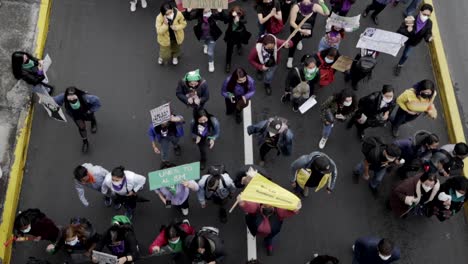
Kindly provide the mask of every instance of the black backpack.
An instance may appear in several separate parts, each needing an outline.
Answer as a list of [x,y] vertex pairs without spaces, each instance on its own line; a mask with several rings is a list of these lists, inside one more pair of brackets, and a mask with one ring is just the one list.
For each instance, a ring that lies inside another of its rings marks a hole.
[[362,146],[361,150],[365,157],[367,158],[371,152],[374,153],[380,154],[381,151],[384,147],[385,149],[385,144],[381,138],[372,136],[370,137],[365,137],[362,142]]
[[359,70],[360,71],[364,73],[370,73],[376,65],[377,61],[372,55],[367,55],[361,57],[356,64],[356,66]]

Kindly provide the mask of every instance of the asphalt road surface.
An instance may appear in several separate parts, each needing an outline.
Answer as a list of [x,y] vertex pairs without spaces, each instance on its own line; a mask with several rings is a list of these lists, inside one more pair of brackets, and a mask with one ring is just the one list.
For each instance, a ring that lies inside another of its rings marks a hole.
[[[159,9],[159,1],[150,1],[147,9],[130,13],[128,1],[102,0],[64,0],[54,1],[47,50],[53,61],[49,77],[61,93],[67,86],[74,85],[101,97],[103,107],[96,115],[99,125],[99,133],[90,136],[90,152],[85,155],[81,153],[81,141],[74,123],[62,124],[49,119],[43,109],[36,106],[26,172],[24,179],[19,209],[38,207],[59,224],[66,224],[72,216],[85,216],[100,230],[104,231],[115,213],[113,209],[104,207],[99,195],[91,191],[86,191],[92,206],[86,208],[80,203],[73,186],[72,170],[78,164],[88,161],[110,169],[121,164],[142,175],[159,168],[159,156],[154,155],[146,132],[150,121],[149,110],[166,101],[172,101],[176,111],[190,121],[190,111],[175,98],[176,83],[187,71],[199,68],[208,82],[211,96],[206,108],[219,117],[221,124],[221,135],[208,159],[209,164],[224,163],[229,171],[233,172],[244,163],[243,127],[224,114],[224,103],[220,94],[221,84],[225,77],[224,68],[225,45],[221,38],[217,43],[215,61],[216,73],[207,73],[207,59],[202,52],[202,45],[196,41],[192,29],[193,21],[187,27],[183,53],[178,66],[158,66],[157,61],[158,49],[154,27],[154,21]],[[258,257],[265,263],[305,263],[315,252],[337,256],[344,263],[350,263],[352,258],[351,245],[358,236],[373,235],[392,238],[402,249],[402,263],[463,263],[467,260],[468,232],[462,213],[447,222],[441,223],[434,219],[412,218],[405,220],[396,219],[384,206],[392,185],[397,179],[385,178],[380,198],[374,199],[363,180],[357,185],[352,183],[351,169],[362,157],[354,130],[346,130],[345,125],[337,125],[324,151],[334,159],[338,167],[338,178],[335,192],[329,196],[325,192],[313,193],[304,201],[300,214],[285,221],[282,231],[275,241],[274,257],[267,257],[261,239],[257,239]],[[280,102],[286,70],[284,58],[275,76],[272,96],[267,96],[259,82],[252,104],[252,118],[254,122],[276,114],[288,118],[295,136],[292,157],[268,156],[266,166],[273,179],[284,186],[288,186],[289,164],[299,156],[316,150],[322,132],[317,106],[302,116]],[[404,71],[399,78],[393,78],[392,69],[398,58],[382,55],[370,81],[361,85],[358,96],[364,95],[381,88],[383,84],[392,83],[400,92],[422,79],[433,79],[428,49],[422,43],[412,54]],[[192,194],[189,219],[194,226],[211,225],[219,227],[228,252],[226,263],[239,264],[247,259],[244,217],[239,209],[232,213],[227,224],[218,223],[216,208],[211,205],[202,210]],[[143,255],[158,232],[160,225],[167,223],[179,213],[164,208],[157,196],[146,188],[142,194],[152,200],[148,203],[138,205],[134,225]],[[12,263],[24,263],[28,256],[47,258],[53,263],[60,263],[62,255],[48,256],[44,251],[46,242],[19,244],[15,245]],[[401,128],[401,136],[409,136],[419,129],[427,129],[438,133],[443,143],[448,141],[441,111],[441,117],[435,121],[423,118]],[[400,23],[402,6],[395,8],[389,7],[380,14],[380,28],[395,31]],[[318,18],[314,36],[304,42],[304,49],[296,53],[296,59],[306,52],[315,52],[323,31],[325,18]],[[181,164],[198,160],[198,150],[187,134],[181,142],[183,153],[176,163]],[[358,49],[354,48],[360,32],[347,34],[341,45],[341,53],[354,57]],[[338,72],[333,85],[317,92],[319,103],[331,94],[346,86],[342,75]],[[239,2],[247,10],[249,31],[257,33],[253,2]],[[241,66],[254,73],[246,58],[234,55],[232,67]],[[390,140],[390,128],[368,130],[368,134],[379,134]],[[366,3],[360,1],[351,10],[350,15],[356,15],[364,9]],[[361,30],[374,24],[368,18],[361,21]],[[258,161],[258,147],[254,145],[255,161]],[[163,257],[158,263],[169,263]],[[155,259],[139,263],[155,263]]]

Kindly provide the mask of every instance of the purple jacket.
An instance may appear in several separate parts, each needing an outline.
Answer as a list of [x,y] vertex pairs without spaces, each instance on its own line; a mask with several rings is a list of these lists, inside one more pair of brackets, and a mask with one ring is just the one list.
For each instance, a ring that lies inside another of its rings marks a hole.
[[[187,199],[189,195],[190,189],[182,184],[177,184],[176,187],[176,193],[174,194],[171,192],[165,187],[160,188],[154,191],[157,193],[161,193],[166,199],[167,200],[171,200],[172,205],[180,205]],[[198,184],[194,181],[192,180],[187,182],[193,186],[198,189]],[[197,191],[199,190],[195,190],[193,191]]]
[[[244,92],[244,88],[240,85],[236,85],[234,89],[234,95],[237,97],[245,96],[245,97],[248,101],[255,93],[255,83],[252,77],[248,76],[247,75],[248,89],[247,93]],[[222,87],[222,91],[221,92],[222,96],[229,99],[228,91],[227,89],[227,85],[231,77],[228,77],[224,82]]]

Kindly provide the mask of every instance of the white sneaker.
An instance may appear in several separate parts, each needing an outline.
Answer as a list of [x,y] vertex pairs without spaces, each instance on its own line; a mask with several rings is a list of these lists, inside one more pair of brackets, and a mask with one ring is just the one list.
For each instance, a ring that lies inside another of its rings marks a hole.
[[189,211],[189,209],[187,208],[184,209],[183,207],[181,210],[183,215],[186,216],[188,215]]
[[208,46],[207,45],[203,45],[203,50],[204,54],[208,54]]
[[352,245],[352,250],[354,253],[355,246],[356,245]]
[[172,62],[175,66],[176,65],[178,64],[178,58],[177,57],[173,57]]
[[292,57],[288,57],[287,64],[288,65],[286,65],[288,69],[292,68],[293,66],[293,58]]
[[323,149],[325,147],[327,140],[327,138],[322,137],[319,143],[319,149]]
[[163,64],[163,60],[160,56],[158,59],[158,64],[161,65]]
[[308,197],[309,195],[309,187],[304,187],[303,192],[304,197]]
[[130,8],[131,12],[135,12],[136,10],[136,1],[131,1],[130,4]]
[[297,45],[296,49],[300,51],[301,49],[302,51],[303,47],[302,41],[299,41]]
[[208,69],[209,72],[214,72],[215,71],[214,62],[209,62]]
[[141,0],[141,4],[142,8],[146,8],[147,6],[147,1],[145,0]]

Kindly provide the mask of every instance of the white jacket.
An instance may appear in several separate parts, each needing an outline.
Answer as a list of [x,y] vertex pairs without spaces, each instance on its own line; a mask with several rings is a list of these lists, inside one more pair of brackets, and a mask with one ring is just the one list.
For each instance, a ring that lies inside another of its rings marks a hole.
[[107,174],[102,185],[101,192],[106,195],[109,188],[112,192],[112,193],[124,196],[128,194],[128,193],[132,191],[136,193],[137,192],[141,190],[146,182],[146,178],[143,176],[135,173],[131,171],[126,170],[124,171],[126,182],[126,183],[120,191],[115,191],[112,185],[112,177],[111,172]]

